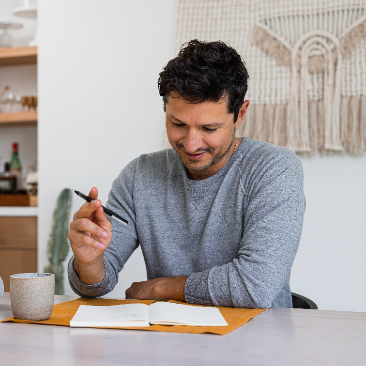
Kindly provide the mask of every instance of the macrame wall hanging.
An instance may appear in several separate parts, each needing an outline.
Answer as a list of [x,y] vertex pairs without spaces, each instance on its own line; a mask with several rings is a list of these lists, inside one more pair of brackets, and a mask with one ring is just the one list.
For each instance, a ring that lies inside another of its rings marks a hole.
[[246,99],[250,99],[250,108],[237,134],[287,147],[298,153],[310,154],[319,151],[325,153],[330,152],[359,154],[366,151],[366,0],[304,0],[300,1],[286,0],[178,0],[175,55],[184,43],[194,38],[207,41],[221,40],[233,46],[241,55],[245,61],[250,75],[249,90]]

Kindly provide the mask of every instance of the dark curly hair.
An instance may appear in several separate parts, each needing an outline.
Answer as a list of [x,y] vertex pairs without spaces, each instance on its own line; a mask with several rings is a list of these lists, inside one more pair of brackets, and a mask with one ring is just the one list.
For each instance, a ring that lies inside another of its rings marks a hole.
[[236,122],[239,111],[244,101],[244,98],[248,88],[248,82],[249,76],[244,62],[236,51],[231,47],[220,41],[212,42],[202,42],[195,39],[183,45],[177,57],[169,61],[160,74],[158,82],[159,94],[163,97],[164,107],[164,111],[168,97],[172,92],[176,92],[187,101],[193,103],[200,103],[206,101],[218,102],[227,96],[228,104],[228,113],[234,113],[234,123]]

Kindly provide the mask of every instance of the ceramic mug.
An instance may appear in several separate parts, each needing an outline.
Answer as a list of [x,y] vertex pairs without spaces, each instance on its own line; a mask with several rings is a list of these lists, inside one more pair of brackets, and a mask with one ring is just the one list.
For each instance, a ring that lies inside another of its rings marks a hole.
[[39,321],[48,319],[51,315],[54,303],[55,279],[54,274],[46,273],[23,273],[10,276],[10,291],[11,307],[13,315],[16,318],[27,320]]
[[0,276],[0,301],[2,297],[4,292],[4,285],[2,280]]

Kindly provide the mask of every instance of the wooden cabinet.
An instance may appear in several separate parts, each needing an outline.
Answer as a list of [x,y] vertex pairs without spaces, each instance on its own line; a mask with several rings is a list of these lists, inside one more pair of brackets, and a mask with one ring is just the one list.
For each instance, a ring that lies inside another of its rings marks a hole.
[[37,272],[37,217],[12,217],[2,216],[0,219],[0,276],[4,283],[5,291],[9,291],[10,275],[18,273],[32,273]]

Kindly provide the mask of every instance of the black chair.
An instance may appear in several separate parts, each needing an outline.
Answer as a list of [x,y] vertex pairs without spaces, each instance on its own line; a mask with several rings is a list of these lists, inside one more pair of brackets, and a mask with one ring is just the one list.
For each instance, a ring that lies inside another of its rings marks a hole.
[[291,293],[292,295],[293,308],[312,309],[318,309],[317,305],[311,300],[301,295],[295,293]]

